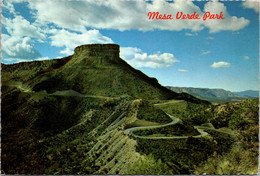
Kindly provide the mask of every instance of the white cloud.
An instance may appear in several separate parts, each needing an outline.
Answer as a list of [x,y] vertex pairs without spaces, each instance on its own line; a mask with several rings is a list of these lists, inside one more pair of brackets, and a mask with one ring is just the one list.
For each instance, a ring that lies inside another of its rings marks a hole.
[[212,52],[210,51],[204,51],[200,54],[203,55],[210,54]]
[[178,69],[179,72],[188,72],[188,70],[184,69]]
[[73,54],[73,50],[67,47],[63,50],[59,52],[62,54],[69,55],[71,55]]
[[195,33],[190,33],[186,32],[185,35],[188,36],[192,36],[197,35],[195,36],[199,35],[197,33],[193,34]]
[[[223,11],[225,20],[195,20],[148,20],[147,12],[151,11],[170,14],[175,14],[180,11],[191,14],[196,11],[202,18],[204,12],[191,1],[187,1],[177,0],[171,3],[161,0],[155,0],[150,3],[143,1],[116,1],[112,0],[102,1],[89,0],[79,1],[59,1],[47,0],[43,1],[25,0],[10,0],[5,7],[11,11],[14,15],[14,19],[3,17],[2,20],[3,25],[10,35],[6,35],[2,43],[3,54],[11,59],[13,58],[28,59],[41,57],[38,51],[34,48],[33,44],[34,40],[42,41],[50,34],[51,46],[66,47],[59,53],[68,55],[73,53],[73,49],[78,45],[96,43],[113,43],[112,39],[101,34],[98,29],[114,29],[123,31],[134,29],[142,31],[155,30],[155,29],[176,31],[185,30],[190,30],[193,32],[200,31],[206,27],[210,29],[210,32],[217,32],[223,30],[228,30],[235,31],[241,29],[250,22],[243,17],[239,18],[234,16],[230,16],[224,4],[220,2],[208,2],[205,4],[204,11],[209,11],[213,13]],[[122,49],[122,54],[129,52],[129,55],[125,54],[128,62],[137,67],[167,67],[178,61],[171,53],[158,53],[150,55],[141,51],[140,49],[135,48],[129,49]],[[23,1],[27,1],[32,14],[36,21],[31,23],[21,16],[17,15],[13,6],[10,2],[18,3]],[[51,25],[62,29],[43,29]],[[185,35],[191,36],[198,33],[187,33]],[[31,52],[31,56],[27,55]],[[85,29],[90,28],[90,30]]]
[[104,36],[97,30],[92,30],[86,31],[82,33],[77,33],[68,31],[64,29],[61,30],[53,29],[49,31],[49,32],[53,35],[49,37],[51,40],[51,44],[52,46],[61,47],[65,47],[65,49],[59,53],[69,55],[73,54],[73,52],[74,48],[80,45],[86,44],[103,43],[113,43],[112,39],[109,38]]
[[222,61],[218,62],[214,62],[211,66],[213,68],[227,67],[230,67],[232,65],[230,63]]
[[39,61],[44,60],[50,60],[50,58],[48,57],[40,57],[36,59],[34,59]]
[[191,33],[185,33],[186,36],[193,36],[193,34]]
[[216,38],[212,37],[209,36],[207,39],[210,40],[214,40]]
[[14,36],[10,36],[6,34],[2,34],[2,53],[3,57],[6,60],[11,59],[9,60],[14,60],[14,59],[18,61],[21,60],[33,60],[37,59],[41,57],[41,55],[34,47],[32,43],[32,40],[28,37],[22,37]]
[[173,65],[173,63],[178,62],[179,62],[174,56],[173,54],[169,53],[164,53],[162,54],[159,52],[155,54],[148,55],[148,54],[141,51],[142,50],[137,48],[131,47],[121,47],[120,51],[121,57],[121,58],[125,60],[131,65],[135,67],[146,67],[155,68],[168,67]]
[[223,3],[219,2],[209,2],[205,4],[204,11],[209,11],[213,13],[220,13],[222,10],[225,18],[224,20],[191,20],[149,20],[147,14],[149,12],[159,12],[163,14],[173,14],[174,18],[177,12],[182,11],[182,12],[191,14],[195,12],[202,17],[204,13],[200,8],[191,1],[177,0],[171,3],[161,0],[155,0],[150,3],[143,1],[116,1],[112,0],[102,1],[87,0],[83,1],[55,1],[51,0],[39,1],[28,0],[30,9],[35,10],[36,19],[37,23],[44,25],[52,23],[62,28],[70,29],[76,31],[83,31],[87,27],[98,29],[114,29],[122,31],[127,30],[135,29],[143,31],[158,29],[161,30],[166,30],[179,31],[185,29],[193,31],[200,31],[206,27],[210,28],[210,32],[217,32],[223,30],[229,30],[233,31],[241,29],[247,25],[249,21],[242,17],[230,16],[227,11]]
[[31,59],[27,60],[29,59],[14,58],[2,58],[2,60],[0,60],[4,63],[8,63],[7,64],[11,62],[14,63],[24,62],[39,61],[46,60],[50,60],[50,58],[48,57],[40,57],[36,59]]
[[3,16],[2,17],[2,23],[3,25],[6,29],[8,33],[12,36],[26,37],[30,37],[40,39],[44,39],[46,38],[45,34],[42,33],[40,28],[32,24],[21,16],[17,15],[16,15],[14,19],[7,18]]
[[242,6],[245,8],[252,8],[255,12],[259,13],[259,2],[255,1],[246,1],[242,3]]
[[242,57],[246,60],[249,60],[251,58],[248,56],[244,56]]
[[21,16],[16,14],[15,10],[12,5],[9,5],[8,8],[12,10],[14,17],[13,19],[9,18],[7,18],[2,15],[2,22],[3,26],[7,31],[10,34],[2,34],[2,43],[1,41],[3,61],[11,61],[16,62],[27,61],[36,60],[41,58],[41,54],[35,49],[33,44],[35,39],[36,40],[41,40],[46,39],[45,33],[41,32],[41,29],[33,24],[32,24]]
[[205,21],[204,25],[210,29],[210,33],[218,32],[222,30],[228,30],[235,31],[239,30],[243,28],[249,24],[249,20],[248,20],[243,17],[239,18],[235,16],[230,16],[230,15],[227,10],[223,3],[217,1],[213,1],[211,2],[207,2],[204,7],[204,11],[206,12],[208,11],[212,14],[218,14],[221,12],[223,12],[224,19],[219,19],[213,20],[209,19]]
[[[8,0],[9,2],[14,3],[18,3],[27,2],[29,0]],[[5,1],[7,0],[3,0]]]

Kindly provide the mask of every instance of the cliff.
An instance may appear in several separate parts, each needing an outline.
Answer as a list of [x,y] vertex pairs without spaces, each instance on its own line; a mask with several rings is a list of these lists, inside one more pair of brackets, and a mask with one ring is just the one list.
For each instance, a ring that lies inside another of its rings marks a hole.
[[78,55],[89,57],[104,57],[119,58],[119,45],[115,44],[89,44],[85,45],[82,45],[75,48],[74,53],[75,56],[80,56]]
[[91,44],[87,45],[82,45],[75,48],[73,58],[73,63],[82,64],[86,66],[93,66],[104,65],[108,65],[112,63],[118,63],[120,62],[120,58],[119,55],[120,49],[119,45],[113,44]]

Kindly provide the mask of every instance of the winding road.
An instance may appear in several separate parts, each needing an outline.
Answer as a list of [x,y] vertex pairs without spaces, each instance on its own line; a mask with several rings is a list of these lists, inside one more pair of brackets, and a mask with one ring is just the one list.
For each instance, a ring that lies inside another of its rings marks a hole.
[[[203,126],[194,126],[194,128],[201,134],[194,136],[143,136],[137,135],[132,132],[136,131],[150,129],[160,128],[172,125],[174,125],[181,122],[181,120],[169,114],[167,114],[172,120],[170,123],[158,125],[150,126],[135,127],[127,129],[123,132],[126,134],[132,136],[136,138],[149,139],[187,139],[188,137],[199,138],[209,135],[208,133],[203,130],[212,130],[218,132],[224,133],[226,134],[233,135],[235,134],[223,131],[213,128],[211,128]],[[121,97],[108,97],[102,96],[88,95],[82,94],[73,90],[65,90],[63,91],[57,91],[49,95],[64,96],[69,96],[88,97],[105,99],[117,99]],[[31,89],[25,86],[20,83],[17,83],[10,86],[14,86],[20,89],[21,91],[26,92],[33,92]],[[184,100],[179,100],[181,101],[170,102],[153,104],[156,105],[160,105],[176,103],[182,102]]]
[[[108,99],[119,99],[122,97],[109,97],[93,95],[82,94],[73,90],[63,90],[61,91],[57,91],[53,93],[49,93],[45,92],[45,94],[56,96],[69,96],[84,97],[91,98]],[[23,92],[28,92],[26,93],[35,92],[33,91],[29,88],[28,88],[22,84],[20,83],[15,83],[17,84],[8,85],[14,87],[15,87],[19,89]]]
[[154,104],[155,106],[169,104],[173,104],[183,102],[185,100],[177,100],[175,101],[170,102],[160,103]]
[[173,116],[169,114],[167,114],[172,120],[172,122],[166,124],[150,126],[136,127],[130,128],[125,130],[124,133],[128,135],[132,136],[136,138],[147,139],[186,139],[190,137],[197,138],[205,137],[205,136],[209,135],[208,133],[203,130],[212,130],[218,132],[227,134],[232,135],[234,135],[235,134],[223,131],[213,128],[211,128],[203,126],[194,126],[195,129],[200,133],[199,135],[191,136],[142,136],[134,134],[133,132],[136,131],[150,129],[160,128],[172,125],[174,125],[181,122],[181,120],[180,119]]

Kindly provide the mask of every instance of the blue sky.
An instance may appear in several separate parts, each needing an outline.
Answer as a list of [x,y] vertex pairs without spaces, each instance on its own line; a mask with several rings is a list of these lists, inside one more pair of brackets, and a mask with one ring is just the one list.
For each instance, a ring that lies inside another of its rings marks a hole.
[[[258,90],[259,48],[259,10],[257,2],[242,2],[236,1],[219,2],[183,1],[179,0],[167,2],[163,0],[147,1],[115,1],[111,0],[105,1],[95,1],[91,0],[81,1],[61,1],[47,0],[43,1],[25,0],[5,0],[2,7],[2,62],[8,64],[25,61],[50,59],[67,56],[73,54],[73,50],[77,45],[97,43],[115,43],[121,45],[121,57],[134,67],[142,71],[149,76],[157,78],[162,85],[167,86],[214,88],[221,88],[232,91]],[[157,11],[163,14],[172,14],[175,19],[176,12],[181,12],[191,14],[195,12],[202,17],[205,12],[218,13],[223,12],[224,19],[198,20],[149,20],[147,15],[149,11]]]

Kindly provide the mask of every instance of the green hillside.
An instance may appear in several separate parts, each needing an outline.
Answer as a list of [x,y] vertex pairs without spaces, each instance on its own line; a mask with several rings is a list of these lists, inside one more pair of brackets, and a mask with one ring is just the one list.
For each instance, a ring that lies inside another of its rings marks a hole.
[[[258,99],[241,101],[236,103],[216,104],[211,104],[186,93],[176,93],[160,85],[156,79],[150,78],[141,72],[133,68],[119,57],[119,45],[83,45],[75,49],[74,55],[65,58],[43,61],[21,63],[9,65],[2,64],[1,145],[1,169],[5,174],[56,175],[117,174],[161,174],[253,174],[257,174],[258,162]],[[231,165],[233,169],[228,169],[227,162]],[[231,158],[232,154],[236,154],[238,158]]]
[[68,90],[73,90],[79,93],[88,95],[113,96],[131,96],[136,98],[151,99],[182,99],[193,102],[200,103],[208,103],[186,94],[178,94],[160,85],[156,79],[148,77],[140,71],[133,68],[120,58],[119,57],[119,46],[114,44],[102,45],[95,44],[97,45],[84,45],[76,48],[74,55],[65,58],[45,61],[40,61],[14,64],[12,65],[6,65],[2,64],[2,78],[3,86],[10,86],[14,85],[28,88],[30,90],[37,92],[45,90],[49,93],[53,93],[57,91]]

